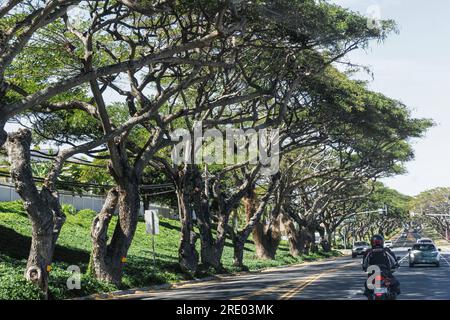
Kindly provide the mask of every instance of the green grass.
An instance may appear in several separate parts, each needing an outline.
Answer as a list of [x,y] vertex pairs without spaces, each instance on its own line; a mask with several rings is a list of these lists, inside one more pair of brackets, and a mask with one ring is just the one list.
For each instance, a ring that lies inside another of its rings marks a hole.
[[445,245],[447,242],[444,237],[440,234],[439,234],[437,230],[429,226],[428,226],[424,228],[422,237],[426,237],[431,239],[438,245]]
[[[160,234],[155,236],[156,248],[156,269],[153,265],[151,236],[145,233],[145,225],[143,221],[139,222],[133,242],[128,255],[121,289],[112,285],[100,282],[86,274],[82,278],[82,290],[68,290],[66,284],[67,278],[71,275],[66,270],[71,265],[78,265],[84,274],[88,266],[91,247],[90,236],[90,225],[95,212],[88,210],[83,210],[75,214],[69,214],[58,241],[55,252],[49,284],[50,297],[54,299],[61,299],[136,287],[143,287],[152,285],[179,281],[189,279],[179,268],[177,255],[180,225],[178,221],[161,218],[160,223]],[[14,202],[0,202],[0,299],[40,299],[39,292],[23,279],[30,242],[31,226],[20,201]],[[282,241],[275,260],[256,260],[253,242],[249,241],[245,246],[244,261],[247,267],[252,270],[298,263],[320,259],[338,254],[337,252],[327,253],[319,253],[295,258],[289,255],[289,250],[286,242]],[[223,263],[227,271],[234,271],[232,265],[233,252],[231,243],[227,242],[223,256]],[[116,222],[114,218],[108,231],[112,233]],[[208,276],[207,272],[200,276]]]

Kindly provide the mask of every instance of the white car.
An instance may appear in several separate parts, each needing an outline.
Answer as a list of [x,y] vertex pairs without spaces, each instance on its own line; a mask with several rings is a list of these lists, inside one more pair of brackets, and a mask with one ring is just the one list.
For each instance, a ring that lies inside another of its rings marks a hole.
[[434,244],[433,240],[432,240],[429,238],[421,238],[417,240],[417,244]]
[[352,249],[352,258],[355,258],[360,255],[364,255],[366,251],[370,248],[370,244],[366,242],[360,241],[362,242],[355,242]]
[[384,243],[384,247],[387,248],[392,248],[393,246],[393,242],[390,240],[386,240]]
[[440,257],[441,259],[440,252],[441,250],[437,248],[434,244],[428,243],[422,243],[418,244],[415,244],[412,248],[408,250],[409,254],[409,267],[413,267],[418,264],[433,264],[437,267],[441,266],[440,265]]

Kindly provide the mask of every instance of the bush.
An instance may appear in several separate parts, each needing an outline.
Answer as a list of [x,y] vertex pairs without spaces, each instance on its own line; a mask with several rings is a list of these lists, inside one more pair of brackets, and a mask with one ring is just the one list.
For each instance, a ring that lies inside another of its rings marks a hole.
[[78,210],[77,216],[81,217],[79,218],[93,219],[97,214],[97,212],[91,209],[83,209],[79,211]]
[[12,270],[8,268],[3,268],[0,264],[0,300],[38,300],[42,298],[41,292],[39,288],[24,278],[24,275],[16,270]]
[[75,215],[77,212],[76,208],[73,205],[69,204],[62,204],[62,211],[67,215]]
[[68,216],[68,220],[66,221],[70,222],[75,223],[85,228],[90,226],[93,220],[93,219],[97,214],[97,212],[93,210],[89,209],[83,209],[79,211],[74,215]]
[[99,281],[90,275],[84,274],[81,275],[81,289],[77,289],[69,290],[67,286],[67,281],[72,275],[71,273],[63,269],[58,268],[51,272],[50,276],[49,287],[49,299],[64,299],[77,297],[81,296],[85,296],[97,293],[103,293],[118,290],[117,287],[111,284]]

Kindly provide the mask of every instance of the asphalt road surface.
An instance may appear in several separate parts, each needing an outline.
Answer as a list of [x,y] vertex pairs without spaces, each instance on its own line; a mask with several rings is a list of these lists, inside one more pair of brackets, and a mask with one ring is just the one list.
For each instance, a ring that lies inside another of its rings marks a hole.
[[[123,298],[140,299],[180,299],[195,300],[200,299],[233,300],[281,300],[298,299],[317,300],[322,299],[343,300],[367,300],[363,293],[363,286],[368,276],[361,270],[361,258],[340,257],[335,259],[306,265],[284,267],[251,274],[234,277],[228,277],[220,281],[209,281],[183,285],[175,289],[144,292],[137,293]],[[403,258],[400,262],[401,267],[396,271],[395,275],[400,282],[402,293],[397,299],[442,300],[450,300],[450,251],[441,251],[442,260],[440,267],[430,266],[409,268],[408,264],[407,251],[420,235],[412,233],[398,238],[394,243],[394,251],[396,255]]]

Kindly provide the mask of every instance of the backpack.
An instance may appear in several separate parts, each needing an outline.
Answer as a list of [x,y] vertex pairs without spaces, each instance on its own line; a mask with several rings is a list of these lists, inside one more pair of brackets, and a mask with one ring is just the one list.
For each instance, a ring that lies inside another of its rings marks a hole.
[[390,264],[391,264],[389,257],[387,255],[386,251],[382,248],[378,249],[377,247],[376,249],[372,249],[369,257],[368,258],[368,265],[371,265],[386,266],[386,268],[390,268]]

